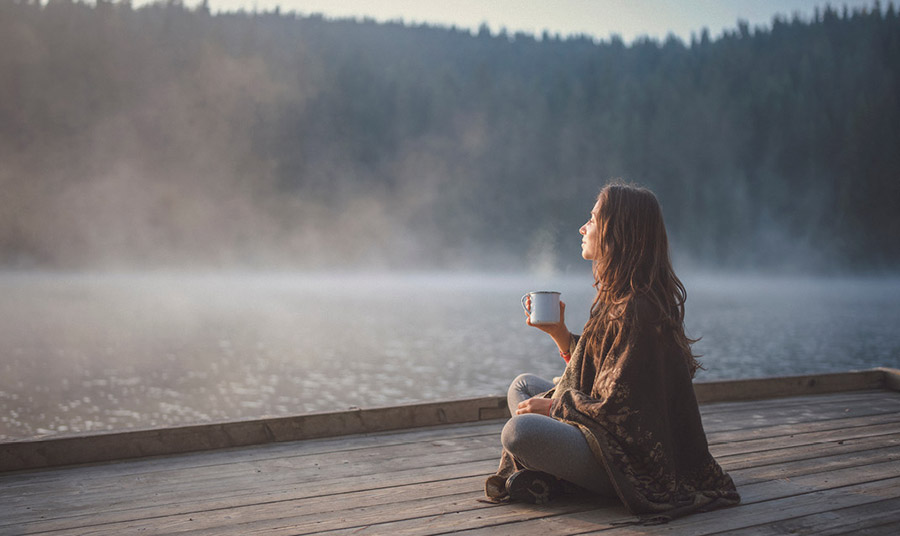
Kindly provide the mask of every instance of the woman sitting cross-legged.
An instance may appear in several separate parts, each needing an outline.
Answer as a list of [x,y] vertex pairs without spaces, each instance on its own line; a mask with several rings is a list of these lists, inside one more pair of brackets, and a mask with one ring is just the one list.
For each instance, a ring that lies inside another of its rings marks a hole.
[[590,492],[619,499],[630,512],[647,516],[644,521],[659,522],[690,513],[736,504],[741,500],[733,483],[710,454],[691,380],[698,366],[683,328],[685,289],[672,269],[661,209],[655,195],[647,189],[613,183],[602,189],[587,221],[581,228],[583,258],[592,261],[596,296],[581,336],[573,334],[565,326],[565,304],[561,302],[559,323],[533,325],[550,335],[567,361],[565,372],[556,384],[532,375],[520,375],[510,386],[508,401],[512,415],[502,432],[503,454],[498,472],[487,479],[485,491],[489,501],[545,502],[559,492],[566,481]]

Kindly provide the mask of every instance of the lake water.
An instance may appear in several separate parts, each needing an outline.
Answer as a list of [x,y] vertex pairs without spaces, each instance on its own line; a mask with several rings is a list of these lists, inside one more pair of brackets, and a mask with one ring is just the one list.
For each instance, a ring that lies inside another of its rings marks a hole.
[[[425,275],[383,276],[271,274],[263,275],[80,275],[6,274],[0,281],[0,440],[91,431],[154,427],[499,394],[516,374],[527,371],[550,377],[560,374],[564,365],[548,336],[525,325],[519,297],[528,290],[562,290],[571,331],[581,331],[594,294],[588,274],[575,277],[545,277],[529,275]],[[744,278],[696,275],[683,278],[688,289],[687,334],[703,339],[694,347],[707,369],[698,373],[698,380],[844,371],[879,366],[900,367],[900,279],[858,280]]]

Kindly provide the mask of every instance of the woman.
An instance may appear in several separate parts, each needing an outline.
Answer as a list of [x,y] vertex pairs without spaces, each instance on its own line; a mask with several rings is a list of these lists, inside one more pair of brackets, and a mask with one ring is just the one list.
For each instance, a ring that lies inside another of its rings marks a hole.
[[653,521],[662,521],[692,512],[736,504],[741,500],[730,477],[722,470],[709,453],[691,381],[698,366],[683,328],[685,289],[675,275],[669,259],[667,237],[658,200],[650,190],[617,183],[606,186],[599,195],[588,222],[581,227],[583,258],[592,261],[596,295],[582,335],[571,334],[565,325],[565,304],[560,303],[560,323],[534,326],[552,336],[568,366],[556,385],[533,375],[520,375],[510,387],[508,402],[513,416],[503,428],[501,439],[504,449],[499,471],[486,481],[486,497],[495,502],[514,500],[543,503],[561,490],[564,481],[601,495],[618,497],[633,514],[654,514]]

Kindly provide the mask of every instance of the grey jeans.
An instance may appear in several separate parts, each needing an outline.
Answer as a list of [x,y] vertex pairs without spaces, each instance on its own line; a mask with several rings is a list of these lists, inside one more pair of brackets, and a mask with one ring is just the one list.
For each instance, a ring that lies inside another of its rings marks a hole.
[[597,461],[580,430],[572,425],[558,421],[550,417],[534,413],[515,415],[516,409],[520,402],[553,388],[554,384],[547,380],[531,374],[522,374],[513,381],[508,392],[508,403],[512,417],[504,427],[501,436],[501,443],[521,464],[530,469],[546,472],[594,492],[615,497],[615,492],[602,465]]

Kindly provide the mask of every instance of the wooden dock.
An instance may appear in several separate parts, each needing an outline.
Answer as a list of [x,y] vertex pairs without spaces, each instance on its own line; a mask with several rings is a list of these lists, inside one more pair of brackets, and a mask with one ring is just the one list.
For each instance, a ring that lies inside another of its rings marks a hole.
[[[497,405],[491,400],[360,411],[331,432],[335,437],[279,439],[292,434],[323,434],[334,417],[268,422],[262,440],[244,446],[184,452],[220,442],[249,443],[255,435],[253,423],[235,423],[242,436],[222,424],[176,430],[41,440],[0,445],[5,471],[0,474],[0,534],[100,535],[189,533],[194,534],[352,535],[455,534],[541,535],[552,534],[900,534],[900,373],[889,368],[855,373],[696,384],[711,452],[733,477],[744,500],[738,507],[695,515],[652,528],[620,524],[633,518],[619,504],[564,498],[547,505],[492,505],[479,502],[484,478],[495,470],[500,450],[499,434],[505,420],[496,418]],[[111,456],[130,457],[144,451],[158,455],[166,437],[183,438],[171,445],[176,453],[115,461],[98,462]],[[403,420],[428,425],[428,414],[445,424],[395,430]],[[68,462],[94,459],[94,463],[51,467],[66,462],[66,448],[72,452]],[[376,429],[389,430],[355,434],[355,429]],[[117,442],[125,446],[119,451],[109,445]],[[92,443],[100,452],[90,454]]]

